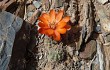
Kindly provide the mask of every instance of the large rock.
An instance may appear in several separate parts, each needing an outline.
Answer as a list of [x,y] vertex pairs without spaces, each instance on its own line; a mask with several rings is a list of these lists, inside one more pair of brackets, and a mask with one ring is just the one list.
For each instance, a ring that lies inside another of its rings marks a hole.
[[96,44],[97,44],[95,40],[92,40],[90,41],[86,44],[83,52],[80,52],[79,56],[84,59],[91,59],[94,55],[96,52]]
[[23,21],[21,18],[17,17],[12,14],[5,11],[0,11],[0,70],[6,70],[9,62],[10,60],[11,55],[14,41],[16,32],[18,32],[22,25]]

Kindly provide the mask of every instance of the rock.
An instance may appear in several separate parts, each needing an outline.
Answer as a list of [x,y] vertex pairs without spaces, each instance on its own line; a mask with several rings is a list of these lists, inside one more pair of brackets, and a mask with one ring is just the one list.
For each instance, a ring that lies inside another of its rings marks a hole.
[[66,13],[70,16],[71,16],[70,20],[73,24],[75,21],[76,19],[77,21],[76,16],[77,16],[79,15],[76,15],[77,9],[77,1],[75,0],[70,0],[69,5],[69,7]]
[[33,52],[33,51],[37,50],[35,49],[36,43],[37,32],[36,34],[37,30],[37,28],[38,27],[34,26],[32,28],[31,30],[31,25],[28,23],[24,21],[23,22],[21,29],[16,33],[16,36],[14,41],[13,50],[9,65],[8,65],[10,70],[16,70],[14,69],[22,70],[26,69],[27,70],[33,70],[33,66],[35,63],[35,58],[37,58]]
[[101,25],[99,21],[101,21],[96,19],[96,21],[95,19],[96,23],[94,27],[94,31],[97,33],[101,33],[102,32],[101,29]]
[[2,70],[6,70],[9,62],[10,60],[11,55],[14,41],[16,32],[18,32],[22,25],[23,20],[21,18],[17,17],[16,17],[12,14],[4,11],[0,11],[0,69]]
[[91,59],[91,58],[94,54],[96,51],[96,41],[94,40],[89,41],[86,45],[86,47],[85,47],[83,52],[80,52],[79,56],[84,59]]
[[33,1],[33,5],[37,8],[39,8],[41,5],[40,1]]
[[100,20],[101,26],[102,31],[103,29],[103,33],[108,32],[110,32],[110,22],[109,18],[106,13],[106,10],[100,7],[100,8],[101,9],[97,10],[97,14]]

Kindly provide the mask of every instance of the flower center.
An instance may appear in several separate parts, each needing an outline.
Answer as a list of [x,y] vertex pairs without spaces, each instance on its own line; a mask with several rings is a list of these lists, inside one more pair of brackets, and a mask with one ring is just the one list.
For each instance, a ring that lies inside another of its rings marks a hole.
[[49,23],[50,28],[55,29],[56,27],[56,23],[54,21],[53,23]]

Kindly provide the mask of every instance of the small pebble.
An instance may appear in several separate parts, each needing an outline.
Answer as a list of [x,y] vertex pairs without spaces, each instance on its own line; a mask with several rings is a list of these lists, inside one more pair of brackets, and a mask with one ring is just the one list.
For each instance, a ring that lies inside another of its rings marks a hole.
[[38,1],[33,1],[33,5],[37,8],[39,8],[41,5],[42,4]]
[[98,24],[95,29],[95,32],[100,33],[101,33],[101,26]]

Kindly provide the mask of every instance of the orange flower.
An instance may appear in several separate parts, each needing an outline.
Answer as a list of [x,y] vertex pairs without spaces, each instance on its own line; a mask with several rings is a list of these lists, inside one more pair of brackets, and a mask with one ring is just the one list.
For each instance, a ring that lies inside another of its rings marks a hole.
[[63,16],[63,10],[61,10],[57,13],[55,13],[55,10],[51,9],[53,10],[50,10],[49,14],[45,13],[44,13],[38,18],[40,21],[38,24],[40,28],[39,31],[39,33],[47,35],[50,37],[53,37],[54,40],[59,41],[61,40],[61,38],[60,34],[65,34],[67,30],[68,30],[72,27],[66,23],[70,20],[70,17],[69,16],[62,18]]

